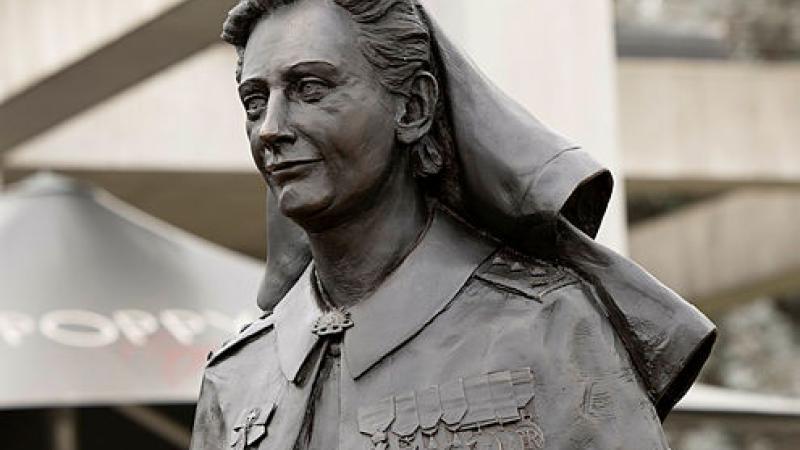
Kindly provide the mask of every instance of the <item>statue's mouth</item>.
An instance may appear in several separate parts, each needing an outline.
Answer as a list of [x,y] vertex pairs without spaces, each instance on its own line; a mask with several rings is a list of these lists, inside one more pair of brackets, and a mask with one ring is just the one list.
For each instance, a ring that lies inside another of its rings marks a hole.
[[300,159],[277,162],[278,163],[267,164],[265,167],[266,173],[273,174],[284,171],[289,171],[293,169],[322,161],[322,158],[309,158],[305,159]]

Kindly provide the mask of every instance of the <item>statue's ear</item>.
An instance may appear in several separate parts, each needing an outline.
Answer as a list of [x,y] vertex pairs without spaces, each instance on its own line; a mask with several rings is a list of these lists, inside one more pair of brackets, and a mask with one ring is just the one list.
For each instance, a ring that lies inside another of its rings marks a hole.
[[396,119],[397,133],[398,140],[405,144],[413,144],[417,142],[427,134],[433,124],[439,92],[438,84],[434,76],[429,71],[418,71],[411,81],[409,95],[401,97]]

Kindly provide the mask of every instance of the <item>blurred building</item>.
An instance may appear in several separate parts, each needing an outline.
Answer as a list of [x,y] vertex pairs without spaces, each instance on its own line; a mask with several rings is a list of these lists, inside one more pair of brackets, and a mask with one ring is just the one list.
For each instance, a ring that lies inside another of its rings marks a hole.
[[[720,341],[702,377],[706,382],[744,390],[800,396],[800,213],[800,0],[616,0],[620,138],[627,183],[631,255],[669,285],[688,297],[713,317],[720,328]],[[712,421],[687,422],[675,421],[670,429],[674,448],[690,450],[794,449],[800,441],[797,425],[777,424],[767,430],[742,421],[723,426]]]
[[[704,379],[720,385],[800,396],[799,338],[800,254],[800,36],[800,0],[634,0],[600,1],[562,0],[424,0],[442,24],[500,86],[554,128],[576,140],[615,171],[619,189],[600,239],[635,259],[714,318],[721,325],[722,339]],[[0,128],[3,182],[10,183],[36,170],[51,169],[96,183],[126,201],[181,228],[245,254],[263,258],[265,252],[264,187],[249,158],[233,76],[235,53],[217,39],[221,22],[234,0],[142,0],[134,2],[99,0],[0,0]],[[770,431],[726,428],[712,422],[670,425],[675,449],[787,449],[800,438],[781,428]],[[184,413],[168,410],[178,420],[188,421]]]

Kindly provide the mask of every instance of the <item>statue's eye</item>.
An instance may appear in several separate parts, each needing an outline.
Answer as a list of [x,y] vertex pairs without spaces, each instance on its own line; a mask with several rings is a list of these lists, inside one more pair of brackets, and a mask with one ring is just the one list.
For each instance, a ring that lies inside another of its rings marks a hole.
[[266,108],[267,104],[267,98],[262,95],[252,95],[245,98],[243,102],[247,115],[250,120],[255,120],[259,118]]
[[311,103],[319,101],[327,95],[331,88],[328,84],[321,80],[316,78],[306,78],[299,81],[296,85],[295,91],[298,98],[303,101]]

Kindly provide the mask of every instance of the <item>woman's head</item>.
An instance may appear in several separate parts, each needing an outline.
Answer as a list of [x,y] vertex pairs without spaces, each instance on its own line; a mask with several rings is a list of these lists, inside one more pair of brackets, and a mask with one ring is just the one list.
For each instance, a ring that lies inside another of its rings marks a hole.
[[[237,48],[239,63],[237,67],[237,80],[242,81],[242,72],[251,38],[259,23],[287,8],[303,7],[302,3],[316,3],[320,6],[332,6],[347,14],[357,44],[357,48],[372,70],[376,81],[392,95],[412,99],[408,104],[408,115],[398,115],[398,146],[407,153],[415,175],[430,189],[435,187],[442,171],[452,164],[453,143],[442,94],[444,87],[439,76],[439,69],[430,31],[420,7],[415,0],[242,0],[230,13],[224,25],[222,37]],[[411,123],[425,115],[429,116],[423,133],[403,133],[403,119]],[[432,101],[426,103],[414,100],[423,90],[434,91]],[[264,148],[254,148],[253,153],[260,170],[264,171],[263,158]],[[291,33],[299,40],[320,30],[306,29],[296,29]],[[431,76],[433,83],[426,81],[424,76]]]

